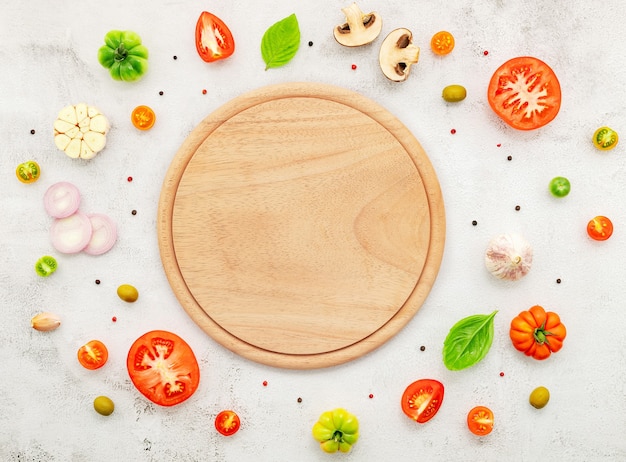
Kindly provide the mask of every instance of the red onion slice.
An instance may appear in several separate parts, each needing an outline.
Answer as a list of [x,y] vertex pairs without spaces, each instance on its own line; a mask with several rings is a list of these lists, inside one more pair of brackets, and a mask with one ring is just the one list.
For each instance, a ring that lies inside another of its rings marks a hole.
[[103,214],[91,214],[87,216],[91,222],[92,232],[91,238],[88,244],[83,250],[86,253],[92,255],[100,255],[109,251],[115,243],[117,239],[117,231],[116,224],[111,219],[111,218]]
[[76,186],[68,182],[58,182],[49,187],[44,195],[44,203],[45,209],[49,215],[55,218],[63,218],[68,217],[77,211],[80,203],[80,194]]
[[52,244],[56,250],[62,253],[77,253],[83,250],[87,246],[91,239],[92,233],[92,228],[90,219],[79,211],[68,217],[55,219],[51,226],[50,233]]

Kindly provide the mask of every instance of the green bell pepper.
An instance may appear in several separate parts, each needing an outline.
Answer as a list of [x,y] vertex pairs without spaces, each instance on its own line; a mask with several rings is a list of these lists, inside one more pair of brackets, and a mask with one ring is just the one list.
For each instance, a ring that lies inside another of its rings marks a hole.
[[359,425],[356,416],[341,408],[323,413],[313,427],[312,432],[314,439],[318,441],[322,450],[328,453],[333,453],[338,451],[346,453],[350,451],[352,446],[357,442],[359,435],[358,431]]
[[98,59],[101,65],[108,69],[113,79],[124,81],[135,81],[141,78],[148,68],[148,51],[146,47],[142,45],[141,38],[135,32],[127,31],[111,30],[104,37],[105,45],[98,50]]

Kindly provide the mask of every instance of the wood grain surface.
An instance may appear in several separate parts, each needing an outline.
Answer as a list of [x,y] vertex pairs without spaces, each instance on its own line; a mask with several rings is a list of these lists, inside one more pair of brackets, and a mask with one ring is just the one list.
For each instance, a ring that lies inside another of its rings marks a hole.
[[229,102],[201,122],[179,149],[165,177],[159,205],[158,235],[163,265],[175,294],[192,319],[219,343],[249,359],[278,367],[311,368],[331,366],[359,357],[388,340],[413,317],[430,291],[441,262],[445,237],[445,215],[439,183],[426,154],[414,136],[387,110],[355,93],[329,85],[294,83],[261,88]]

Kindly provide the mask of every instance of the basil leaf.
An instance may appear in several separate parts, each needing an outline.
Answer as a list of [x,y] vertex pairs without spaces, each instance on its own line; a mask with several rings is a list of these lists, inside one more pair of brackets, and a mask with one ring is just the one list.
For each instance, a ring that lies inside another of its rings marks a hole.
[[261,51],[263,59],[266,64],[265,70],[287,64],[295,55],[299,48],[300,42],[300,31],[298,22],[295,13],[279,21],[268,28],[263,36],[261,44]]
[[487,354],[492,344],[494,333],[494,318],[497,312],[495,311],[488,315],[473,315],[465,318],[456,323],[450,330],[444,342],[443,353],[443,360],[444,364],[448,369],[453,371],[465,369],[481,361]]

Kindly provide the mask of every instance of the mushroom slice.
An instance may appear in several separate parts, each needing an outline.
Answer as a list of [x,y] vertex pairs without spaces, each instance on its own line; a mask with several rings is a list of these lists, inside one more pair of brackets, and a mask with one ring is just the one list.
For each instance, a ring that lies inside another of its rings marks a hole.
[[398,28],[389,33],[382,43],[379,55],[379,60],[381,68],[385,76],[389,79],[396,82],[405,81],[409,75],[411,65],[417,63],[419,58],[420,48],[412,44],[412,34],[408,29],[402,28]]
[[372,42],[378,37],[382,29],[382,20],[378,14],[374,12],[364,14],[357,5],[358,4],[354,3],[348,7],[341,9],[346,17],[347,22],[334,28],[334,36],[337,42],[344,46],[353,47],[364,45]]

